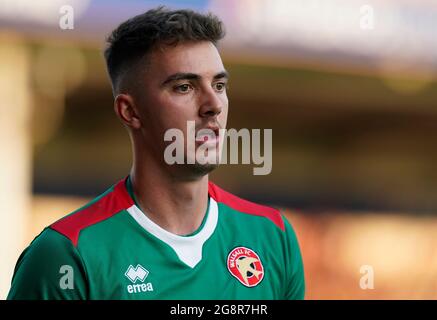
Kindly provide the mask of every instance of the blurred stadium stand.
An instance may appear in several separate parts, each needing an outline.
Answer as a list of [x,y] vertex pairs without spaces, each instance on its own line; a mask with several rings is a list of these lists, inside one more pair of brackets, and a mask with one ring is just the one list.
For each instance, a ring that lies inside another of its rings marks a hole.
[[[221,47],[225,64],[231,75],[229,94],[230,110],[228,128],[273,128],[273,172],[267,176],[252,176],[253,165],[224,165],[211,178],[224,188],[248,199],[282,208],[295,228],[301,243],[306,271],[307,299],[437,299],[437,174],[435,169],[437,132],[437,39],[434,34],[437,27],[437,1],[366,1],[374,13],[375,24],[373,29],[360,29],[363,2],[357,0],[301,1],[264,0],[188,1],[37,1],[3,0],[0,4],[0,93],[3,98],[0,108],[0,226],[1,230],[0,297],[4,297],[8,290],[14,264],[20,251],[48,224],[83,204],[128,173],[131,157],[128,136],[112,112],[112,96],[101,52],[105,36],[120,22],[159,4],[215,12],[226,22],[228,36]],[[59,25],[59,7],[70,3],[75,10],[74,30],[60,30]],[[363,264],[373,266],[375,274],[375,289],[360,289],[360,268]]]

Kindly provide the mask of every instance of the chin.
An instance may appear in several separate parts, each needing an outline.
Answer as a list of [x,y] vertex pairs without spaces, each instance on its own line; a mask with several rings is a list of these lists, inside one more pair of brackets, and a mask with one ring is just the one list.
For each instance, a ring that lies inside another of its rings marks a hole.
[[196,177],[207,175],[219,166],[218,164],[203,164],[195,163],[197,164],[190,165],[190,170]]

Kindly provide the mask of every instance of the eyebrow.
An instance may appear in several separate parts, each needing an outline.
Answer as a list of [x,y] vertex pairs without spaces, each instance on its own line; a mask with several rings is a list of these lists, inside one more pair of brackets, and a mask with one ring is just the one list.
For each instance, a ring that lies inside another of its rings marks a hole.
[[[162,84],[162,86],[163,86],[171,82],[181,80],[200,80],[202,77],[200,75],[192,73],[175,73],[166,78]],[[222,79],[222,78],[229,79],[229,74],[227,71],[223,71],[218,73],[213,77],[213,80]]]

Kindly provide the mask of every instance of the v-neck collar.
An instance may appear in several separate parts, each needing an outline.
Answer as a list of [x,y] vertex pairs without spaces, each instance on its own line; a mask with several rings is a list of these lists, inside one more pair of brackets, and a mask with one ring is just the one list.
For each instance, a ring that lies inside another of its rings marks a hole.
[[218,206],[216,201],[209,195],[209,203],[205,218],[204,218],[201,226],[193,234],[186,236],[180,236],[172,233],[164,229],[150,219],[137,205],[132,189],[129,185],[130,181],[129,177],[127,177],[125,186],[129,195],[132,199],[134,203],[127,211],[142,228],[171,247],[175,252],[180,260],[188,266],[194,268],[202,259],[202,251],[204,243],[208,240],[215,231],[218,221]]

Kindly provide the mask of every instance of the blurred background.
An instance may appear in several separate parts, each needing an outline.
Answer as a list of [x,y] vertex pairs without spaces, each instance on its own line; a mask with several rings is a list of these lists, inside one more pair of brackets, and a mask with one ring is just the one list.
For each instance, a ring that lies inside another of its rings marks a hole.
[[[113,113],[111,91],[102,56],[105,36],[123,20],[162,4],[175,8],[191,8],[204,12],[211,11],[223,19],[227,28],[227,39],[220,45],[224,62],[231,75],[229,128],[273,129],[273,170],[269,176],[253,176],[253,165],[223,165],[212,176],[212,180],[224,188],[244,198],[282,208],[295,229],[301,245],[306,273],[307,299],[437,299],[437,150],[435,146],[437,139],[437,0],[268,0],[194,0],[190,1],[98,0],[0,0],[0,298],[6,297],[15,263],[20,253],[45,226],[84,204],[127,175],[130,168],[131,152],[128,136]],[[73,29],[64,28],[72,22],[65,20],[70,8],[74,9]]]

